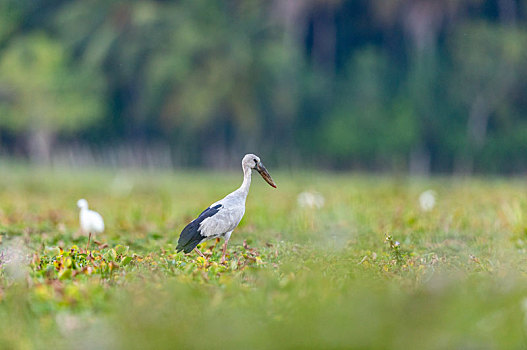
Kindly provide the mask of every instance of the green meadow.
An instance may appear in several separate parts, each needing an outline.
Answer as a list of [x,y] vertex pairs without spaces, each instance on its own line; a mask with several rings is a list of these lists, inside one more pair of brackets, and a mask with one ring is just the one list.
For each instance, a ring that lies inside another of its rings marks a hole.
[[[527,347],[527,181],[519,178],[437,178],[425,179],[354,174],[298,173],[269,169],[279,188],[272,189],[255,173],[244,218],[231,237],[226,265],[219,264],[221,245],[212,240],[201,246],[207,260],[174,251],[182,228],[210,204],[237,188],[241,182],[241,172],[223,173],[196,171],[153,172],[96,170],[49,170],[4,163],[0,170],[0,349],[190,349],[195,348],[252,349],[522,349]],[[86,197],[92,209],[104,215],[106,230],[86,252],[87,237],[79,234],[77,199]],[[434,209],[425,212],[419,204],[420,193],[431,188],[437,195]],[[304,191],[315,192],[324,199],[318,206],[300,205],[297,196]]]

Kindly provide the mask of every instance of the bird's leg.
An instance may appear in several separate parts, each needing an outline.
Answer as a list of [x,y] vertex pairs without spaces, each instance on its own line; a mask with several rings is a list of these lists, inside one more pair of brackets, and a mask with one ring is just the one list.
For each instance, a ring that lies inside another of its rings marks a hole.
[[202,252],[196,247],[195,250],[202,258],[206,260],[206,258]]
[[222,258],[221,256],[220,263],[223,264],[225,263],[225,258],[228,242],[232,233],[232,232],[233,231],[229,232],[225,235],[225,241],[223,245]]
[[225,263],[225,258],[227,246],[228,241],[226,240],[224,244],[223,245],[222,257],[221,258],[220,263],[223,264]]
[[86,248],[86,252],[88,252],[88,249],[90,244],[91,236],[91,232],[89,232],[89,236]]

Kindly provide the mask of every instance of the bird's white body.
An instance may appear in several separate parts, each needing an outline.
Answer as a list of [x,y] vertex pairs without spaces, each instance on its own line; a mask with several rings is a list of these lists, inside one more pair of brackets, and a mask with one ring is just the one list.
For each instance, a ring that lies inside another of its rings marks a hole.
[[80,227],[83,233],[87,235],[90,234],[95,234],[102,233],[105,228],[104,222],[102,216],[98,213],[92,210],[89,210],[87,201],[83,199],[80,199],[77,204],[80,209],[79,220],[80,218]]
[[258,157],[252,154],[247,154],[242,161],[242,167],[244,175],[242,184],[239,188],[222,199],[212,204],[206,209],[194,220],[184,228],[179,238],[177,250],[182,250],[188,253],[194,249],[201,242],[216,238],[224,237],[225,241],[223,249],[222,261],[224,261],[226,247],[233,230],[237,227],[244,215],[246,201],[251,183],[252,169],[256,169],[271,186],[276,187],[272,179]]
[[82,231],[86,234],[90,232],[95,234],[96,233],[102,233],[104,230],[104,222],[102,216],[98,213],[91,210],[87,209],[80,211],[80,224]]
[[239,188],[222,199],[212,204],[209,208],[221,205],[221,207],[215,215],[204,219],[201,223],[199,228],[201,235],[206,236],[205,240],[223,237],[227,240],[229,239],[232,232],[238,225],[244,216],[246,200],[249,192],[252,172],[250,168],[244,167],[244,180],[240,188]]

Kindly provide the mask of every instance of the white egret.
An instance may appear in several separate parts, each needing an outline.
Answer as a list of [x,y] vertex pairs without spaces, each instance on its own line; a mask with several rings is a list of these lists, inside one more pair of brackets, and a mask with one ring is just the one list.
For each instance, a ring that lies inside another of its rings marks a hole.
[[105,227],[104,222],[102,216],[98,213],[92,210],[88,210],[88,202],[84,199],[79,199],[77,203],[78,208],[80,209],[80,213],[79,217],[80,221],[80,227],[83,234],[88,235],[88,241],[87,245],[86,250],[88,250],[92,234],[97,234],[103,232]]

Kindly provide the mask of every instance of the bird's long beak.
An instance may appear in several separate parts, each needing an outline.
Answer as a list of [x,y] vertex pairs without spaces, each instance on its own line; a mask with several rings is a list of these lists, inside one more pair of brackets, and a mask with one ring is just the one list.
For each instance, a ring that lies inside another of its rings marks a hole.
[[258,162],[256,168],[256,169],[260,174],[265,181],[271,186],[275,188],[277,187],[273,180],[271,176],[265,167],[262,162]]

